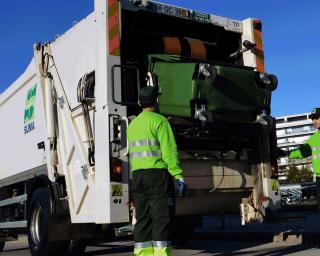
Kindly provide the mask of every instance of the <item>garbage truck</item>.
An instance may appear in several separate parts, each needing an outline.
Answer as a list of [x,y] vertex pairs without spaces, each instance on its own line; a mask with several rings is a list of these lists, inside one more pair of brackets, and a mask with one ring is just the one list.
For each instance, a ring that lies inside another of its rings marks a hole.
[[130,212],[133,201],[130,185],[131,178],[126,130],[131,120],[141,112],[136,100],[139,89],[145,86],[155,86],[162,93],[159,97],[159,113],[168,118],[176,138],[180,160],[188,190],[187,197],[177,198],[176,213],[177,237],[179,232],[186,234],[201,225],[202,216],[221,213],[237,212],[243,224],[253,221],[264,221],[278,209],[280,200],[278,190],[276,155],[275,122],[271,115],[271,95],[278,85],[277,76],[266,72],[265,67],[261,20],[253,18],[237,20],[161,3],[144,0],[94,0],[94,11],[63,34],[51,41],[34,44],[32,60],[23,74],[0,95],[1,140],[0,169],[0,242],[2,250],[6,241],[17,238],[19,234],[27,234],[31,255],[80,255],[89,239],[113,239],[122,227],[131,224],[133,217]]

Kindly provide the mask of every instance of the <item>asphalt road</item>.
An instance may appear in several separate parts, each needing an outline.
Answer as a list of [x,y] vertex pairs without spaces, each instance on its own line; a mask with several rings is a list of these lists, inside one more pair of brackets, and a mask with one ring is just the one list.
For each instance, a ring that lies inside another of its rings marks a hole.
[[[276,256],[289,255],[320,256],[320,250],[314,245],[305,244],[271,243],[258,242],[238,241],[223,241],[201,240],[193,240],[187,245],[181,248],[175,247],[173,253],[174,256],[186,256],[190,255],[205,256],[234,256],[238,255],[245,256],[264,256],[269,255]],[[133,245],[131,241],[123,241],[119,242],[107,243],[88,247],[84,256],[104,256],[102,255],[111,256],[109,255],[118,256],[125,256],[132,255]],[[4,250],[1,254],[1,256],[31,256],[26,243],[15,243],[7,243]]]
[[[222,229],[221,220],[217,217],[209,216],[204,219],[203,227],[196,234],[190,243],[182,247],[175,247],[173,251],[173,256],[186,256],[190,255],[203,256],[234,256],[238,255],[243,256],[265,256],[269,255],[276,256],[289,255],[320,256],[320,250],[315,243],[320,243],[320,211],[314,211],[310,212],[303,212],[283,213],[280,215],[284,218],[275,223],[270,224],[266,223],[241,226],[239,216],[228,216],[225,220],[225,225]],[[101,256],[105,255],[122,256],[132,255],[133,245],[132,241],[118,241],[109,243],[93,245],[89,246],[86,251],[85,256]],[[27,238],[22,236],[17,242],[8,242],[0,256],[31,256],[25,239]]]

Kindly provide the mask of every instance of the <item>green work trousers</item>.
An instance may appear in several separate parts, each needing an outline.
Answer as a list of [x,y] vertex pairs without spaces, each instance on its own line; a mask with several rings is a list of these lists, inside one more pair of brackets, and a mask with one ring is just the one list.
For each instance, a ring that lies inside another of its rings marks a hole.
[[[133,188],[136,210],[136,216],[137,222],[134,229],[134,242],[139,248],[142,247],[150,242],[153,243],[154,251],[155,255],[171,255],[171,244],[173,229],[173,222],[175,214],[175,191],[173,178],[167,170],[159,169],[146,169],[144,170],[137,170],[133,172]],[[169,253],[161,254],[155,252],[160,250],[169,251]]]

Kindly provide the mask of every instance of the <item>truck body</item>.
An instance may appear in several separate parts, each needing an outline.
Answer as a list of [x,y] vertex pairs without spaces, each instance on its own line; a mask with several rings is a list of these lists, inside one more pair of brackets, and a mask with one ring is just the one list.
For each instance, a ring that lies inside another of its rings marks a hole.
[[275,178],[275,152],[276,146],[274,122],[270,114],[271,91],[276,88],[276,76],[265,73],[261,23],[258,19],[235,20],[169,5],[148,1],[111,0],[107,1],[95,0],[95,11],[52,42],[35,44],[33,57],[27,69],[0,97],[1,138],[0,183],[0,234],[2,243],[20,233],[27,233],[32,256],[84,249],[76,242],[95,237],[113,237],[114,229],[132,222],[129,206],[133,200],[130,188],[131,179],[126,134],[126,128],[131,120],[141,111],[137,104],[138,90],[144,86],[157,86],[162,94],[159,99],[159,112],[168,117],[176,137],[180,159],[188,189],[188,195],[184,198],[177,198],[176,216],[186,220],[191,228],[197,227],[202,215],[240,211],[243,224],[255,220],[262,221],[279,206],[278,184]]

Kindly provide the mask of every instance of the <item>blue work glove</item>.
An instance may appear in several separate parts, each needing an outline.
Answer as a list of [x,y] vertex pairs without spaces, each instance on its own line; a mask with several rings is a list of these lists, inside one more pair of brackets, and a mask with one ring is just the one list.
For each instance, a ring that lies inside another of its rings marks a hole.
[[176,185],[177,195],[180,197],[184,197],[186,194],[187,190],[187,186],[183,178],[179,178],[181,179],[176,179],[175,181]]

